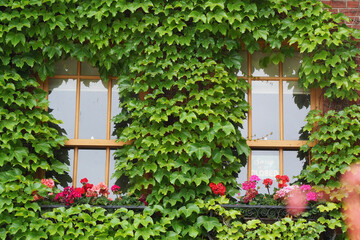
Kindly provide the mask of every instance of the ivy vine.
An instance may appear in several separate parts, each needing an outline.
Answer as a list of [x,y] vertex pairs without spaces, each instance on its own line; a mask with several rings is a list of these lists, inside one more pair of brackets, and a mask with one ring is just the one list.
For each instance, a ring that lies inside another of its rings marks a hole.
[[[243,61],[238,51],[271,51],[270,61],[277,64],[297,50],[305,54],[299,74],[299,83],[304,89],[321,88],[327,101],[335,105],[340,101],[347,101],[349,105],[342,109],[336,108],[326,113],[313,112],[308,115],[306,130],[313,131],[309,141],[317,143],[311,150],[314,161],[304,172],[301,178],[305,181],[319,185],[328,191],[338,186],[338,178],[358,156],[359,108],[354,102],[359,99],[360,82],[356,64],[358,31],[348,28],[343,22],[347,20],[343,15],[331,13],[324,4],[316,0],[195,0],[170,1],[150,0],[119,1],[109,0],[90,1],[80,0],[0,0],[0,147],[0,238],[5,239],[48,239],[98,238],[97,231],[113,238],[173,239],[203,238],[217,235],[221,238],[233,231],[246,234],[241,229],[247,229],[246,238],[253,239],[271,231],[274,240],[286,224],[286,231],[306,228],[311,232],[308,239],[316,239],[329,223],[314,224],[303,220],[286,219],[272,225],[262,224],[256,221],[232,224],[232,229],[218,217],[210,216],[206,202],[213,199],[208,183],[224,183],[230,196],[234,194],[237,174],[250,150],[240,132],[245,115],[249,108],[244,96],[249,84],[237,78],[235,73]],[[110,76],[117,76],[123,111],[115,119],[119,140],[132,142],[117,151],[116,176],[128,175],[133,192],[146,194],[151,207],[140,215],[123,209],[107,215],[100,209],[87,206],[79,206],[65,210],[61,208],[42,214],[38,205],[32,201],[32,191],[46,191],[34,177],[40,169],[62,173],[67,167],[54,157],[54,151],[66,141],[53,126],[60,122],[45,110],[48,105],[45,92],[39,89],[37,79],[43,80],[54,74],[54,62],[71,56],[81,62],[85,59],[98,68],[104,81]],[[333,226],[341,226],[337,217]]]

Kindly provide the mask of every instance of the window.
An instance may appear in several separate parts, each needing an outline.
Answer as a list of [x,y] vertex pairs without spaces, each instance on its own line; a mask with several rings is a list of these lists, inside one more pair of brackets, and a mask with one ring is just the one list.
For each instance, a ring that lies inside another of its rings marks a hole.
[[290,178],[290,182],[294,181],[293,177],[300,174],[307,156],[298,151],[301,145],[306,143],[307,137],[305,133],[302,133],[302,128],[305,124],[304,120],[310,109],[319,108],[320,104],[319,99],[319,90],[314,90],[307,92],[303,91],[298,85],[298,72],[301,62],[301,55],[296,53],[294,57],[285,59],[284,63],[275,64],[271,63],[262,68],[260,63],[267,55],[260,52],[256,52],[252,55],[244,52],[242,56],[245,60],[242,68],[238,73],[238,78],[246,80],[251,86],[246,95],[251,108],[241,131],[251,149],[247,164],[241,171],[238,178],[240,184],[252,175],[258,175],[261,179],[268,178],[273,178],[278,174],[282,175],[287,174]]
[[73,59],[66,59],[58,62],[55,66],[55,76],[48,78],[44,84],[44,89],[49,93],[48,97],[49,101],[49,111],[58,119],[64,122],[59,126],[64,129],[64,133],[69,139],[64,146],[68,149],[68,156],[70,160],[70,174],[72,178],[72,186],[79,186],[81,178],[87,177],[91,183],[96,184],[100,182],[105,182],[108,186],[114,184],[114,181],[110,179],[111,175],[114,171],[114,148],[120,147],[126,143],[115,141],[116,137],[113,133],[115,127],[111,120],[114,116],[120,113],[118,88],[116,83],[116,79],[112,78],[107,82],[101,80],[98,71],[86,62],[79,62]]

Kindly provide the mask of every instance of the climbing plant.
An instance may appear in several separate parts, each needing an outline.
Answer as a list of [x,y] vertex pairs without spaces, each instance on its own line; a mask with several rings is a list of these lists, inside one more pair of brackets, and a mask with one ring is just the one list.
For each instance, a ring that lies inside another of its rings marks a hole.
[[[313,161],[301,178],[305,181],[332,188],[337,186],[338,177],[358,156],[357,148],[350,148],[358,143],[358,107],[352,104],[359,96],[360,85],[355,61],[358,51],[355,44],[359,34],[345,25],[346,17],[330,13],[324,4],[315,0],[245,0],[175,1],[143,0],[125,1],[101,0],[97,1],[75,0],[0,0],[0,96],[0,167],[0,227],[0,236],[4,239],[41,238],[95,238],[96,231],[104,231],[111,238],[209,238],[242,228],[255,231],[246,235],[250,239],[259,237],[260,232],[274,232],[273,239],[278,236],[279,229],[283,230],[283,224],[302,229],[312,225],[304,220],[294,221],[290,219],[268,226],[255,221],[245,225],[237,223],[228,226],[217,216],[211,216],[207,202],[214,198],[209,187],[209,182],[224,183],[229,197],[235,192],[236,177],[241,166],[245,164],[249,148],[239,132],[249,107],[245,99],[247,81],[237,79],[236,74],[243,61],[238,52],[243,50],[253,53],[257,51],[270,52],[270,57],[263,60],[277,64],[298,51],[306,53],[299,74],[299,83],[304,89],[321,88],[329,104],[347,100],[350,106],[342,109],[335,108],[327,113],[309,113],[306,130],[313,131],[309,141],[317,143],[312,149]],[[105,216],[101,209],[82,206],[66,209],[60,208],[42,215],[39,206],[32,201],[32,192],[47,192],[34,177],[41,169],[61,173],[67,168],[54,157],[54,150],[63,145],[65,140],[52,124],[60,123],[47,112],[46,93],[37,88],[39,82],[54,74],[54,62],[70,56],[80,61],[86,60],[98,68],[102,78],[106,81],[109,76],[118,77],[122,111],[115,119],[119,139],[131,143],[116,151],[117,158],[115,178],[125,174],[130,178],[132,192],[146,195],[150,206],[143,214],[122,210]],[[317,224],[311,231],[311,238],[316,239],[325,228]],[[114,227],[120,225],[122,230],[116,231]],[[89,228],[97,229],[90,234]],[[330,226],[340,226],[338,222]]]

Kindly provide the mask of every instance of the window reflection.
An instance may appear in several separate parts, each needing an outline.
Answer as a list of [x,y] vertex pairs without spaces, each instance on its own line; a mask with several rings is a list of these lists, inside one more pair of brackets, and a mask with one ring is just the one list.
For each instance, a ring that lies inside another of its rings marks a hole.
[[253,139],[274,140],[279,139],[279,83],[275,81],[252,81],[252,113]]
[[55,75],[77,75],[77,60],[72,58],[69,58],[65,60],[64,59],[57,61],[54,67],[55,67],[55,72],[54,70]]
[[310,109],[310,94],[299,88],[297,82],[289,82],[283,81],[283,97],[284,119],[284,140],[307,140],[305,139],[301,139],[302,129],[305,124],[305,119]]
[[240,70],[236,73],[238,77],[239,76],[247,76],[248,74],[248,65],[247,52],[243,51],[241,51],[239,55],[242,57],[243,61],[241,62],[241,66]]
[[[112,82],[112,93],[111,118],[112,119],[121,112],[121,108],[119,106],[120,102],[120,98],[118,86],[115,79]],[[111,139],[117,139],[116,133],[114,132],[115,130],[115,124],[112,120],[111,125]]]
[[99,74],[99,72],[97,68],[93,67],[90,63],[86,62],[81,62],[81,75],[96,76],[100,75]]
[[78,158],[78,165],[77,182],[77,186],[81,186],[80,181],[82,178],[86,178],[90,181],[88,182],[95,185],[101,182],[105,182],[105,170],[106,162],[105,164],[106,154],[106,150],[104,149],[79,149]]
[[107,84],[100,80],[81,80],[80,97],[79,138],[88,139],[106,139],[107,110]]
[[299,53],[295,53],[293,57],[286,57],[284,62],[283,65],[283,76],[286,77],[298,77],[298,72],[302,62],[303,55]]
[[75,113],[76,91],[76,80],[72,79],[49,79],[49,93],[48,97],[49,103],[49,111],[55,118],[63,121],[64,122],[58,125],[66,131],[65,135],[69,138],[74,138],[75,122]]
[[301,170],[305,167],[306,163],[305,155],[301,152],[296,150],[285,150],[283,154],[283,159],[284,174],[288,175],[290,180],[290,183],[292,183],[296,180],[293,176],[298,176],[301,172]]
[[269,57],[266,53],[257,52],[252,55],[251,62],[251,68],[252,76],[261,77],[278,77],[279,75],[279,70],[278,66],[274,64],[269,62]]

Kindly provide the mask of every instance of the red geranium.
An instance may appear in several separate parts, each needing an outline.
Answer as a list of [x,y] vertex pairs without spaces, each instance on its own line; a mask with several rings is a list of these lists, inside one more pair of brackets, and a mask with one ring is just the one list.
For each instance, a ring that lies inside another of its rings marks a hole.
[[73,190],[81,194],[85,194],[85,189],[80,187],[79,188],[75,188],[75,190]]
[[287,182],[289,182],[289,177],[286,175],[276,175],[275,177],[278,183],[278,186],[280,189],[287,186]]
[[210,183],[209,186],[214,194],[223,196],[224,195],[225,195],[226,190],[225,186],[221,183],[216,184],[214,183]]
[[83,188],[85,192],[89,189],[91,189],[93,186],[93,184],[85,183],[87,184],[84,184]]
[[83,185],[87,183],[88,183],[88,179],[86,178],[84,178],[80,180],[80,183],[84,184]]

